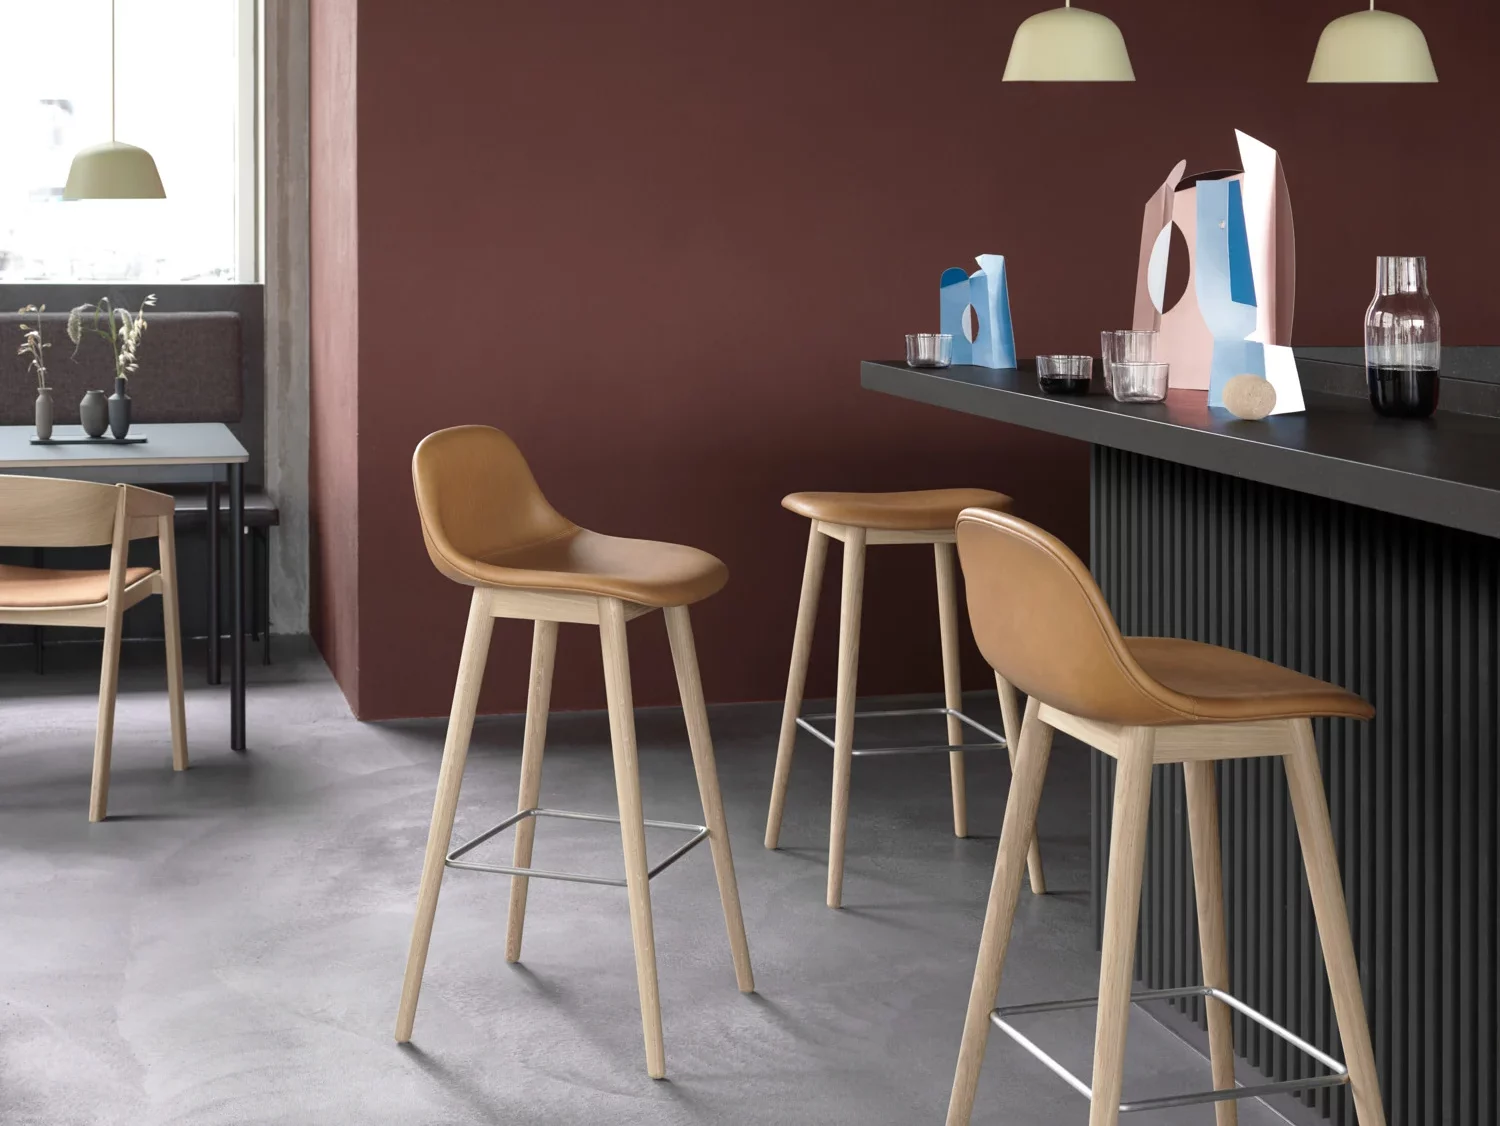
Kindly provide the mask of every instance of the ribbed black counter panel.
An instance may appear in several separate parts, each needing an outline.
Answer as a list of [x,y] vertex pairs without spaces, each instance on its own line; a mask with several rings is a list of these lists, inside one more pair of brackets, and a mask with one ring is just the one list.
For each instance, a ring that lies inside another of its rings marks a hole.
[[[1093,446],[1093,569],[1125,632],[1185,637],[1230,646],[1357,690],[1379,709],[1372,723],[1320,722],[1316,730],[1391,1126],[1493,1126],[1500,1118],[1500,885],[1496,750],[1500,732],[1500,414],[1494,379],[1445,382],[1444,402],[1462,408],[1420,423],[1379,419],[1362,398],[1311,391],[1306,414],[1245,423],[1208,409],[1202,392],[1172,392],[1164,405],[1122,405],[1099,393],[1080,399],[1043,396],[1032,372],[961,368],[926,373],[898,364],[865,362],[860,377],[868,389],[1088,442]],[[1221,764],[1219,777],[1233,992],[1272,1018],[1340,1054],[1280,762],[1248,760]],[[1155,779],[1137,975],[1151,987],[1199,980],[1195,911],[1181,770],[1163,767]],[[1092,813],[1093,899],[1098,919],[1108,851],[1113,761],[1095,755]],[[1238,1020],[1235,1046],[1259,1067],[1278,1078],[1299,1074],[1306,1061],[1252,1024]],[[1347,390],[1348,368],[1306,362],[1308,386]],[[1322,1092],[1310,1101],[1353,1126],[1345,1094]],[[1492,369],[1497,350],[1470,350]]]
[[[1122,451],[1096,446],[1093,457],[1093,569],[1125,633],[1179,636],[1230,646],[1357,690],[1379,709],[1373,722],[1319,721],[1316,730],[1391,1126],[1491,1126],[1500,1111],[1496,982],[1500,935],[1497,886],[1496,749],[1500,622],[1500,545],[1495,540]],[[1219,777],[1233,993],[1337,1055],[1336,1036],[1281,766],[1275,759],[1221,763]],[[1155,781],[1137,971],[1140,981],[1156,987],[1199,981],[1196,921],[1181,769],[1160,766]],[[1256,1026],[1237,1017],[1236,1046],[1251,1062],[1278,1079],[1303,1074],[1304,1059]],[[1107,864],[1113,761],[1095,754],[1093,816],[1094,902],[1099,918]],[[1340,1122],[1354,1123],[1345,1094],[1322,1092],[1316,1100]]]

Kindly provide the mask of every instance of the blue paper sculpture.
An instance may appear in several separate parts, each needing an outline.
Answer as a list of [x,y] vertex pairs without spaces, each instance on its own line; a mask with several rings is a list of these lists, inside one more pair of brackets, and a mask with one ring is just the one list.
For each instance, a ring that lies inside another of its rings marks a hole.
[[1197,252],[1194,286],[1201,314],[1213,338],[1208,397],[1209,406],[1223,406],[1223,386],[1236,374],[1266,375],[1263,343],[1247,339],[1256,329],[1258,312],[1241,185],[1237,180],[1203,180],[1197,184]]
[[1004,255],[983,254],[975,258],[980,268],[970,276],[960,267],[943,271],[940,282],[940,331],[953,337],[952,363],[970,364],[992,368],[1015,368],[1016,355],[1010,310]]

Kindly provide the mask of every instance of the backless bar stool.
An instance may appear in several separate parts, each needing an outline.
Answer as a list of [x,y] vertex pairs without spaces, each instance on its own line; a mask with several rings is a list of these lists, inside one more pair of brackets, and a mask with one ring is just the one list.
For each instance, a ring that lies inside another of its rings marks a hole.
[[[663,1079],[665,1067],[649,880],[703,839],[710,843],[737,981],[743,993],[755,989],[687,606],[722,589],[728,572],[719,559],[690,547],[599,535],[573,525],[548,505],[516,445],[504,434],[490,427],[464,426],[434,433],[418,444],[412,464],[417,501],[428,552],[440,573],[474,590],[444,750],[396,1030],[397,1042],[410,1041],[444,866],[511,875],[506,960],[519,961],[529,876],[624,886],[628,893],[648,1074]],[[600,628],[619,817],[538,808],[540,777],[557,633],[560,622],[594,624]],[[453,822],[495,617],[529,619],[535,622],[517,814],[450,851]],[[625,622],[657,609],[665,616],[706,826],[643,820]],[[625,864],[625,879],[531,869],[535,819],[544,816],[619,823]],[[484,865],[460,858],[510,825],[517,825],[512,866]],[[653,867],[646,858],[646,825],[692,833],[691,839]]]
[[[1003,737],[962,713],[957,610],[953,560],[954,524],[959,512],[970,506],[1004,511],[1012,502],[1005,494],[977,489],[945,489],[890,493],[804,492],[786,496],[782,507],[810,519],[811,524],[765,837],[765,848],[777,849],[797,730],[807,730],[835,752],[826,905],[837,909],[841,902],[852,758],[861,756],[949,751],[955,836],[967,837],[967,815],[963,750],[1014,748],[1020,718],[1014,690],[997,672],[996,681],[1005,733]],[[945,700],[942,708],[855,712],[856,688],[866,546],[885,544],[932,544],[934,549]],[[830,538],[844,544],[836,702],[834,715],[800,715],[825,559]],[[940,746],[858,749],[852,745],[855,719],[924,714],[946,716],[948,742]],[[1033,841],[1029,855],[1031,887],[1037,895],[1045,892],[1040,850]],[[964,724],[991,740],[981,744],[964,744]],[[813,723],[833,718],[836,731],[831,739]]]
[[[947,1118],[948,1126],[969,1123],[990,1023],[1003,1029],[1091,1101],[1090,1126],[1114,1126],[1120,1113],[1215,1101],[1218,1126],[1235,1126],[1236,1099],[1308,1087],[1350,1084],[1359,1126],[1384,1126],[1385,1118],[1310,716],[1371,718],[1373,708],[1343,689],[1232,650],[1186,640],[1122,637],[1090,573],[1066,546],[1046,532],[1006,514],[972,508],[959,516],[957,535],[973,629],[987,661],[1029,695]],[[1117,759],[1092,1086],[1073,1076],[1010,1026],[1014,1015],[1094,1006],[1094,999],[994,1008],[1054,729],[1063,731]],[[1223,900],[1215,761],[1266,755],[1283,759],[1347,1067],[1231,997]],[[1201,995],[1207,1007],[1213,1091],[1120,1103],[1153,764],[1183,764],[1205,985],[1142,995],[1151,999]],[[1319,1077],[1237,1088],[1234,1079],[1231,1007],[1306,1052],[1330,1070]]]

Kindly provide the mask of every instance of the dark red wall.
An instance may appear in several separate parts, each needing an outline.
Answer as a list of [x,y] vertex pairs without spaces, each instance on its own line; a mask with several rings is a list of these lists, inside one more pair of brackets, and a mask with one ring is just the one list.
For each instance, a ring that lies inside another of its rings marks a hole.
[[[1180,156],[1195,170],[1235,164],[1235,126],[1279,148],[1288,172],[1299,241],[1298,343],[1355,343],[1377,253],[1425,253],[1450,343],[1500,340],[1495,294],[1497,155],[1492,53],[1500,17],[1478,0],[1418,12],[1443,80],[1437,87],[1309,87],[1304,80],[1319,30],[1348,0],[1225,5],[1149,0],[1114,5],[1140,80],[1132,85],[1003,85],[997,80],[1017,22],[1046,1],[763,0],[759,3],[361,3],[358,8],[358,662],[336,670],[358,714],[369,718],[445,712],[455,672],[466,592],[439,578],[425,558],[411,497],[408,455],[425,432],[460,422],[491,422],[517,438],[556,507],[599,531],[692,542],[729,562],[731,586],[694,613],[708,694],[714,700],[772,699],[782,693],[806,527],[776,503],[791,489],[987,485],[1013,493],[1023,513],[1087,548],[1087,453],[1084,447],[860,391],[857,360],[899,354],[903,332],[936,328],[938,274],[985,251],[1007,254],[1019,351],[1095,351],[1099,330],[1129,321],[1142,205]],[[934,688],[938,679],[930,556],[916,548],[872,552],[860,690],[873,693]],[[595,636],[565,630],[555,701],[560,708],[602,704]],[[484,708],[521,707],[528,647],[521,626],[499,628]],[[670,702],[675,692],[658,622],[635,624],[637,701]],[[810,692],[831,691],[835,608],[831,575]],[[324,551],[319,581],[331,585],[355,562]],[[345,606],[319,628],[340,638]]]

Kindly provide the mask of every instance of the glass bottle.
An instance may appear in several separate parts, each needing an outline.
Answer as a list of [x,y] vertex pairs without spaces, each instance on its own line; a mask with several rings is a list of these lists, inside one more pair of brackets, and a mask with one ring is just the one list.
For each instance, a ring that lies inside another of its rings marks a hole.
[[1438,405],[1440,374],[1440,332],[1438,311],[1428,292],[1426,257],[1400,256],[1378,256],[1376,291],[1365,318],[1365,355],[1369,393],[1374,410],[1383,416],[1403,418],[1427,418]]

